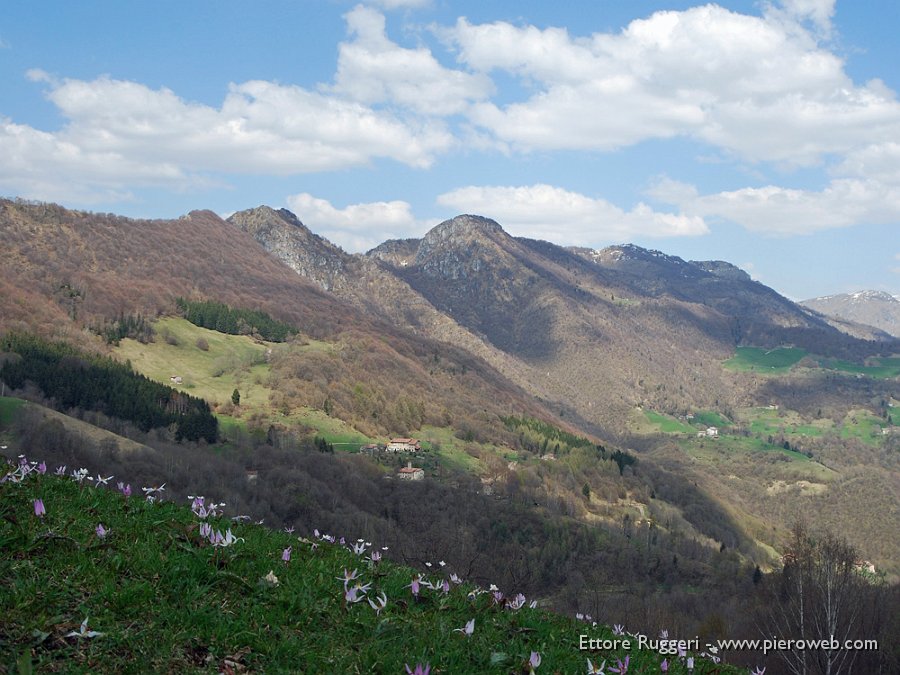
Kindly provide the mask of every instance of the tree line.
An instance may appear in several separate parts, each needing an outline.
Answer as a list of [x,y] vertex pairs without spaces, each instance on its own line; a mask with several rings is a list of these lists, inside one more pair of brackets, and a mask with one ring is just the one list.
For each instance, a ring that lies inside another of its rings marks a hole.
[[256,335],[265,340],[283,343],[298,332],[294,326],[274,319],[266,313],[258,310],[235,308],[220,302],[207,300],[203,301],[192,301],[179,296],[176,300],[177,308],[186,320],[195,325],[227,334],[240,335]]
[[0,379],[12,390],[21,390],[30,382],[62,410],[75,408],[98,411],[108,416],[133,422],[142,431],[175,425],[176,440],[216,442],[218,435],[218,423],[205,401],[156,382],[134,371],[130,364],[123,364],[109,358],[88,354],[64,343],[47,341],[29,334],[9,333],[0,340],[0,351],[6,355],[0,367]]

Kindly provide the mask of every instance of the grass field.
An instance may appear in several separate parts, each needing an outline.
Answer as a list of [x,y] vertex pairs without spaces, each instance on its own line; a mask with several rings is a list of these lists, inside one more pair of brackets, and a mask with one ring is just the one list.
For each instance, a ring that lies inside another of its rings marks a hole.
[[822,359],[819,364],[824,368],[850,373],[859,374],[877,379],[888,379],[900,376],[900,357],[892,357],[890,358],[882,358],[873,360],[879,365],[862,365],[843,360]]
[[856,438],[868,445],[873,446],[880,445],[883,439],[881,430],[885,423],[880,418],[865,410],[852,410],[847,415],[843,421],[841,429],[841,437],[846,439],[849,438]]
[[725,367],[733,370],[777,374],[786,373],[806,355],[806,350],[790,347],[781,347],[768,350],[764,348],[752,347],[737,347],[736,354],[724,362]]
[[[401,673],[426,664],[439,673],[523,673],[540,655],[542,672],[584,672],[585,654],[574,643],[587,624],[529,607],[509,609],[470,583],[441,585],[453,570],[437,569],[424,573],[386,561],[372,562],[370,552],[379,550],[377,541],[364,546],[362,553],[323,539],[311,540],[216,516],[204,520],[214,530],[233,532],[236,539],[225,546],[214,546],[200,530],[201,520],[186,506],[126,497],[115,491],[82,486],[71,479],[33,473],[21,481],[0,482],[0,567],[5,585],[0,597],[2,624],[0,668],[3,672],[131,673],[148,672],[206,673],[231,672]],[[606,659],[629,657],[634,672],[660,672],[663,656],[652,650],[604,652]],[[692,673],[737,673],[735,669],[697,658]],[[668,673],[689,672],[683,659],[669,657]],[[613,638],[607,625],[589,629],[593,637]],[[416,578],[426,581],[414,596],[410,587]],[[34,504],[39,498],[45,513],[38,517]],[[472,620],[473,631],[462,630]]]
[[699,425],[704,427],[713,426],[720,428],[731,426],[732,422],[716,411],[696,411],[692,414],[694,415],[692,422],[695,425]]
[[0,397],[0,426],[5,427],[9,426],[13,421],[17,410],[26,402],[21,399],[10,397]]
[[697,431],[692,426],[671,416],[648,410],[644,412],[644,418],[656,432],[661,433],[694,434]]
[[[223,403],[230,399],[234,389],[238,389],[241,396],[241,405],[245,407],[267,407],[271,390],[265,385],[270,369],[266,362],[266,350],[279,347],[271,343],[258,343],[248,336],[229,335],[198,327],[183,319],[170,317],[161,319],[153,326],[157,332],[156,341],[147,345],[131,339],[124,339],[113,351],[121,361],[130,360],[135,369],[153,380],[175,387],[211,402]],[[208,345],[208,350],[200,349],[197,344],[202,338]],[[169,379],[174,376],[182,377],[182,384],[176,385]],[[166,332],[176,344],[169,344],[163,336]]]

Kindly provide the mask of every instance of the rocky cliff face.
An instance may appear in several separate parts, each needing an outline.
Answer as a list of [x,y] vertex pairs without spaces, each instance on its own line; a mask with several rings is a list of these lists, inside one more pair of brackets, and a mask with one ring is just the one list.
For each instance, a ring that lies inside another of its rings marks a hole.
[[226,220],[251,235],[268,251],[302,276],[314,282],[325,290],[335,292],[347,287],[347,276],[351,268],[355,266],[354,258],[327,240],[313,233],[291,212],[285,209],[275,210],[266,205],[235,213]]

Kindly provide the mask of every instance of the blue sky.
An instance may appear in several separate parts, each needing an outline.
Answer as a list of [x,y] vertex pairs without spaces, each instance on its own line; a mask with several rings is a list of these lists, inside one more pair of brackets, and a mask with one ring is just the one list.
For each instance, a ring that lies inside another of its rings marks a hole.
[[639,0],[574,0],[557,7],[542,1],[375,0],[359,3],[339,1],[59,2],[6,3],[0,18],[0,195],[54,201],[73,208],[143,217],[174,217],[201,207],[225,214],[261,204],[291,208],[310,228],[351,251],[364,251],[388,238],[420,236],[439,221],[462,212],[494,217],[509,233],[591,248],[629,241],[688,259],[726,259],[793,299],[871,288],[900,293],[900,77],[896,32],[900,27],[900,4],[892,0],[782,0],[709,4]]

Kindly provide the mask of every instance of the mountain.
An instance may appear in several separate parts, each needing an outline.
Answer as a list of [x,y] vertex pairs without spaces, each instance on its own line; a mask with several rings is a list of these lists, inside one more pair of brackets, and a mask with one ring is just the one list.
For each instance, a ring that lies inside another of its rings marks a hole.
[[865,290],[853,293],[825,296],[802,301],[800,304],[822,314],[843,320],[874,327],[896,338],[900,338],[900,299],[884,291]]
[[[209,211],[197,211],[172,220],[141,220],[69,210],[53,204],[0,200],[0,229],[4,240],[0,260],[6,271],[0,303],[0,330],[28,330],[49,338],[63,338],[94,351],[106,351],[102,339],[84,328],[99,330],[125,315],[156,316],[175,313],[178,296],[216,300],[237,307],[260,309],[299,328],[303,336],[335,346],[326,353],[291,353],[272,362],[272,369],[282,403],[321,406],[327,399],[337,415],[355,419],[370,433],[403,434],[409,422],[442,424],[448,416],[473,427],[488,425],[503,429],[498,417],[514,413],[553,418],[547,410],[480,357],[453,344],[413,334],[376,311],[366,312],[321,287],[332,278],[331,288],[340,288],[346,275],[337,269],[370,263],[341,258],[341,250],[311,234],[308,239],[332,258],[296,257],[315,278],[304,277],[265,251],[253,237]],[[371,417],[366,405],[385,405],[380,417]],[[493,415],[486,424],[475,420],[487,410]],[[310,369],[328,374],[309,378]],[[289,224],[295,233],[305,234],[293,223]],[[266,228],[259,218],[257,233]],[[405,393],[415,391],[417,400]]]

